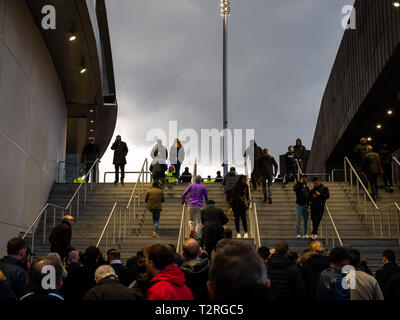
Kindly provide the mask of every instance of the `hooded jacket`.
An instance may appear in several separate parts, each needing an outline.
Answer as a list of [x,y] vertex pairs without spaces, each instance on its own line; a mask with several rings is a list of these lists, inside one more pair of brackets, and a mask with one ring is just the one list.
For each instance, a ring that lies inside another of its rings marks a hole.
[[147,300],[194,300],[193,295],[191,291],[185,284],[185,275],[181,269],[174,263],[167,266],[157,275],[151,280],[151,286],[147,293]]
[[277,300],[304,300],[306,291],[300,268],[291,261],[288,257],[281,255],[273,254],[269,259],[267,264],[268,274],[271,281],[271,288]]
[[147,205],[147,209],[152,210],[162,210],[162,203],[166,202],[165,201],[165,198],[164,193],[160,188],[156,187],[151,187],[147,192],[145,196],[145,201]]
[[295,152],[297,160],[298,159],[300,159],[304,161],[306,156],[306,149],[302,144],[302,142],[299,138],[300,142],[300,145],[296,144],[294,147]]
[[330,261],[328,256],[320,254],[310,254],[304,262],[301,268],[303,277],[307,291],[307,300],[316,300],[316,290],[320,276],[321,272],[330,267]]
[[307,206],[308,208],[310,197],[310,191],[306,183],[303,184],[299,182],[294,185],[296,186],[292,187],[296,194],[296,204],[303,206]]
[[208,196],[207,191],[205,186],[199,183],[195,183],[188,186],[184,192],[182,196],[182,201],[184,202],[188,193],[190,193],[188,204],[189,207],[203,207],[203,196],[206,202],[208,201]]
[[185,273],[186,280],[186,284],[193,294],[195,301],[204,301],[209,300],[209,297],[207,288],[208,274],[209,270],[210,262],[208,258],[202,258],[201,257],[191,260],[185,260],[181,266],[181,270]]
[[[324,209],[326,200],[328,200],[330,196],[329,189],[325,186],[322,184],[318,187],[314,187],[310,192],[310,208],[323,210]],[[313,195],[317,192],[321,193],[320,194],[320,195],[314,198]]]

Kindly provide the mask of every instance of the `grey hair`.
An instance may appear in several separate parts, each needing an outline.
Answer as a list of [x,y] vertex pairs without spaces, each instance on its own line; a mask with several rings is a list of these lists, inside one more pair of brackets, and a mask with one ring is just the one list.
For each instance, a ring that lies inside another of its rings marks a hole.
[[49,260],[51,260],[58,264],[62,269],[63,273],[63,277],[64,279],[67,278],[68,274],[68,273],[63,264],[61,258],[59,254],[55,252],[52,252],[48,254],[46,258]]
[[116,277],[116,275],[115,271],[111,266],[107,265],[103,265],[99,267],[98,267],[95,272],[95,279],[98,281],[111,276]]

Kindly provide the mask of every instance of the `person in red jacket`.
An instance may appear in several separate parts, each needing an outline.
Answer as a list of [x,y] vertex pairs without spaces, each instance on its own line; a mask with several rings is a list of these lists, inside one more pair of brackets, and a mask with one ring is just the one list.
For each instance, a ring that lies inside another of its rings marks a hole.
[[158,244],[147,247],[145,248],[146,266],[148,272],[152,278],[150,282],[150,287],[147,293],[147,300],[194,300],[192,292],[185,284],[186,280],[183,271],[176,265],[174,252],[172,247]]

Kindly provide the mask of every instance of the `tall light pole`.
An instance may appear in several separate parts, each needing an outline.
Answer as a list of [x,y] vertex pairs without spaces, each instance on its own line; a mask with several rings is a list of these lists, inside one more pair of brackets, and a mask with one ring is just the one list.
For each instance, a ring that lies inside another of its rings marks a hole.
[[228,26],[228,16],[230,15],[231,7],[231,0],[221,0],[221,14],[223,18],[223,166],[224,176],[228,172],[227,145],[227,138],[228,118],[228,111],[227,109],[228,105],[227,101],[228,87],[227,61],[228,55],[227,32]]

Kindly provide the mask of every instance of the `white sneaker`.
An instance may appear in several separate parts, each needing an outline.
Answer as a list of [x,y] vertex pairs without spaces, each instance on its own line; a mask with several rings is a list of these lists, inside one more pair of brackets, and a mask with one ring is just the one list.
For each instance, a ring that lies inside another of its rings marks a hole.
[[298,234],[297,237],[297,239],[302,238],[302,236]]
[[310,236],[306,234],[307,235],[305,235],[302,237],[307,239],[311,237]]
[[248,238],[249,237],[247,232],[246,234],[245,232],[244,237],[244,238]]
[[241,234],[239,232],[236,237],[236,238],[240,239],[241,238]]

